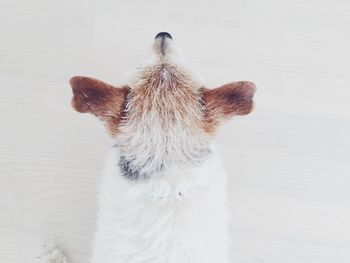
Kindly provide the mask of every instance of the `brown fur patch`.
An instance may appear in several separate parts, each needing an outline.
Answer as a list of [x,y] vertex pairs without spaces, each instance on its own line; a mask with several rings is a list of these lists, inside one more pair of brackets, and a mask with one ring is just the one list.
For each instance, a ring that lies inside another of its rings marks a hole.
[[72,78],[70,81],[74,96],[72,100],[72,106],[79,112],[83,113],[88,112],[93,114],[103,120],[107,128],[112,135],[115,135],[118,131],[118,126],[123,116],[126,98],[129,91],[128,87],[117,88],[96,79],[78,76]]
[[254,83],[245,81],[239,82],[233,82],[214,89],[203,89],[203,99],[205,106],[205,113],[204,128],[206,132],[213,133],[216,129],[216,128],[221,121],[235,115],[243,115],[247,114],[251,112],[253,107],[253,96],[255,92],[256,88]]
[[[200,97],[199,86],[191,82],[190,78],[175,67],[165,63],[163,63],[148,69],[146,69],[143,76],[143,80],[130,90],[130,99],[129,103],[132,109],[128,109],[129,118],[130,120],[139,119],[150,112],[157,112],[159,124],[165,122],[164,125],[168,128],[172,127],[168,125],[176,120],[183,122],[191,120],[192,126],[197,127],[201,125],[201,119],[197,116],[200,109]],[[164,74],[168,75],[165,78]]]

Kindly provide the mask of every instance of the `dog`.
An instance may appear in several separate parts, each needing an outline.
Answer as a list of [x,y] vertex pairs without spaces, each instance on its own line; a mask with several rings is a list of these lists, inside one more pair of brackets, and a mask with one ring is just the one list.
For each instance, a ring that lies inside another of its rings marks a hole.
[[199,82],[187,68],[174,43],[172,36],[166,32],[159,32],[155,38],[151,57],[145,64],[138,68],[134,77],[127,85],[115,87],[93,78],[80,76],[71,78],[70,82],[73,92],[72,106],[80,113],[90,113],[100,118],[116,142],[108,155],[98,197],[97,228],[92,248],[91,263],[229,263],[229,232],[230,214],[226,205],[227,191],[226,174],[219,160],[217,151],[213,145],[214,136],[219,124],[235,115],[245,115],[251,112],[253,107],[253,98],[256,88],[254,84],[248,81],[232,82],[210,90]]

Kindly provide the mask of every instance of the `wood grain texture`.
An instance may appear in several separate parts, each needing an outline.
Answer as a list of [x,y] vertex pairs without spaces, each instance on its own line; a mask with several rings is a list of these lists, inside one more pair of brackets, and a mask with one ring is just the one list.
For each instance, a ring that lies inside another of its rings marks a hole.
[[306,1],[246,0],[206,2],[202,1],[70,1],[0,0],[0,109],[1,113],[0,152],[0,262],[13,263],[33,262],[47,240],[55,240],[63,245],[73,263],[87,262],[96,212],[95,195],[105,156],[111,142],[101,123],[92,116],[75,113],[69,104],[72,96],[68,80],[75,75],[92,76],[116,85],[124,84],[127,74],[148,51],[155,34],[160,31],[170,31],[193,67],[199,72],[210,88],[241,79],[254,81],[258,88],[255,111],[252,115],[236,118],[221,128],[218,141],[224,163],[230,175],[230,206],[233,218],[232,235],[232,262],[301,263],[350,262],[350,66],[350,2],[343,0],[312,0]]

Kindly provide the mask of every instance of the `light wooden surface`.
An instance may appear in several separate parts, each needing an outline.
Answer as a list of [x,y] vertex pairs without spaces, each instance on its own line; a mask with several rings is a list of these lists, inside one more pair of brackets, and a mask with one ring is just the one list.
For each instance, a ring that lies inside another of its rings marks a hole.
[[279,0],[199,1],[82,1],[0,0],[0,110],[1,114],[0,145],[0,263],[17,263],[33,262],[47,240],[55,240],[64,246],[73,263],[87,263],[96,210],[96,187],[107,151],[111,143],[101,124],[94,117],[75,113],[70,106],[71,93],[68,81],[73,74],[93,76],[115,84],[122,84],[130,70],[145,56],[156,33],[165,30],[171,32],[190,63],[210,88],[234,80],[252,80],[258,85],[255,114],[231,120],[220,130],[218,141],[224,163],[230,175],[230,207],[233,215],[232,236],[232,262],[247,263],[350,263],[350,2],[345,0]]

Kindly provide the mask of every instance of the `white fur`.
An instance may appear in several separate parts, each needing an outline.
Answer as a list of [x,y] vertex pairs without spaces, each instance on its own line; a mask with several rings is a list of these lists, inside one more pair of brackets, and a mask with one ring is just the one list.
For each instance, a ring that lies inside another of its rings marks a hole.
[[[119,128],[119,132],[116,136],[116,144],[108,156],[99,194],[99,207],[96,232],[92,249],[91,263],[228,263],[229,233],[229,213],[226,207],[226,175],[218,159],[216,151],[211,146],[211,137],[203,130],[203,108],[200,88],[202,86],[190,75],[171,40],[166,40],[166,50],[160,50],[160,40],[156,39],[153,48],[153,58],[140,68],[133,81],[129,82],[130,91],[126,105],[126,116]],[[138,172],[139,178],[128,178],[119,165],[122,158],[128,159],[128,169]],[[58,260],[51,263],[66,263]]]
[[93,250],[91,263],[184,263],[209,263],[217,262],[224,263],[228,262],[229,230],[229,214],[225,204],[226,200],[226,176],[215,152],[201,167],[184,170],[171,170],[166,176],[153,178],[147,181],[139,182],[132,182],[121,175],[118,165],[119,152],[115,147],[108,156],[99,196],[99,207],[96,236],[93,245]]

